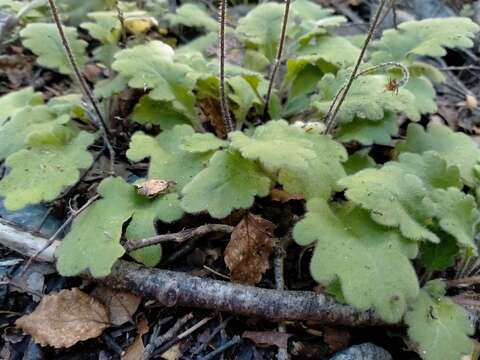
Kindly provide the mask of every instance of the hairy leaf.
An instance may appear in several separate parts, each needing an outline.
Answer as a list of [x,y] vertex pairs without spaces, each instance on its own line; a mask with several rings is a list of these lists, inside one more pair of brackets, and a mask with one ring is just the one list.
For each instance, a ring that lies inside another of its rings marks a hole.
[[176,182],[178,190],[181,190],[197,174],[205,167],[212,152],[202,153],[192,153],[183,149],[182,144],[185,138],[194,134],[194,130],[189,125],[180,125],[163,132],[155,138],[138,132],[132,136],[130,147],[127,153],[127,157],[132,161],[138,162],[146,158],[150,158],[150,165],[148,175],[149,178],[159,178],[165,180]]
[[142,97],[135,107],[132,114],[132,119],[138,123],[143,125],[148,124],[159,125],[164,130],[170,129],[177,125],[185,124],[189,124],[189,119],[180,112],[174,109],[173,105],[171,103],[163,101],[157,101],[152,99],[147,95]]
[[[342,122],[350,122],[356,117],[372,120],[380,120],[384,118],[386,111],[397,113],[400,112],[405,114],[412,120],[416,121],[420,119],[420,114],[416,108],[414,96],[408,90],[400,89],[398,93],[386,91],[385,87],[388,83],[388,78],[383,75],[364,75],[355,80],[338,114],[338,119]],[[346,82],[348,72],[343,70],[338,73],[336,77],[332,74],[328,74],[323,77],[319,84],[319,92],[318,96],[314,97],[312,105],[322,114],[326,114],[335,96],[339,90]]]
[[143,89],[152,89],[149,94],[150,98],[154,100],[171,102],[174,108],[189,118],[193,122],[197,121],[197,115],[195,107],[195,98],[192,92],[195,84],[194,79],[186,75],[192,70],[189,66],[174,62],[174,51],[170,46],[160,41],[152,41],[144,45],[138,45],[132,48],[123,50],[115,55],[115,61],[112,66],[117,71],[123,76],[129,79],[129,85],[134,88]]
[[182,143],[181,147],[182,149],[191,153],[204,153],[214,151],[219,149],[228,145],[227,141],[220,139],[211,133],[205,133],[203,134],[197,133],[184,137]]
[[435,113],[438,109],[436,101],[436,93],[434,88],[430,81],[425,77],[410,77],[409,81],[404,88],[409,91],[414,95],[415,101],[415,106],[420,114],[426,114]]
[[256,48],[270,60],[274,60],[279,42],[279,41],[283,17],[284,7],[280,4],[271,2],[267,2],[257,6],[244,17],[239,20],[236,30],[237,37],[246,44]]
[[314,279],[324,285],[329,285],[338,279],[345,299],[348,303],[362,310],[374,308],[382,318],[390,322],[395,322],[400,320],[405,312],[408,301],[417,296],[418,290],[418,281],[414,270],[408,258],[415,258],[417,251],[417,246],[401,237],[397,232],[381,226],[372,221],[364,210],[346,205],[336,207],[332,209],[323,200],[315,199],[308,203],[307,217],[296,225],[294,231],[294,239],[301,245],[308,245],[316,240],[316,245],[310,268]]
[[243,77],[239,76],[228,78],[228,85],[232,88],[232,92],[229,95],[230,99],[237,105],[233,110],[237,124],[243,124],[251,108],[255,105],[262,105],[262,100],[258,93],[251,83]]
[[208,31],[218,31],[218,26],[217,21],[208,14],[204,7],[191,3],[187,3],[177,8],[175,14],[167,14],[166,17],[172,26],[183,25],[183,26],[192,27],[202,28]]
[[94,142],[94,135],[82,131],[76,136],[69,134],[64,136],[64,132],[69,130],[60,128],[55,134],[37,134],[30,138],[32,145],[29,149],[20,150],[7,158],[6,166],[12,169],[7,176],[0,182],[0,196],[5,196],[5,207],[12,211],[21,209],[27,205],[53,200],[58,197],[65,187],[75,184],[80,177],[80,169],[86,169],[91,165],[93,158],[86,148]]
[[459,253],[459,248],[457,245],[457,240],[450,236],[446,235],[441,237],[441,242],[437,244],[431,243],[429,242],[421,244],[420,251],[420,258],[421,262],[425,267],[426,271],[430,272],[437,271],[441,271],[447,269],[455,264],[455,259]]
[[208,167],[195,176],[191,182],[184,187],[183,194],[182,206],[184,210],[190,213],[196,213],[206,210],[212,217],[219,218],[223,218],[227,216],[235,209],[245,209],[251,207],[253,204],[255,196],[259,196],[263,197],[268,195],[270,191],[270,180],[262,171],[259,165],[249,160],[242,157],[238,152],[230,151],[220,151],[215,154],[210,161]]
[[13,116],[27,106],[31,106],[40,105],[44,103],[43,98],[41,93],[35,92],[32,87],[28,87],[23,89],[16,91],[11,92],[5,95],[0,98],[0,129],[4,124],[6,120]]
[[374,159],[368,155],[368,153],[364,151],[357,151],[357,152],[349,156],[348,160],[343,164],[345,171],[348,175],[352,175],[365,169],[372,168],[376,168],[377,166]]
[[387,145],[391,145],[391,137],[396,134],[397,134],[399,126],[396,115],[390,112],[386,112],[384,119],[377,121],[373,121],[365,119],[355,118],[352,122],[341,124],[340,129],[336,135],[337,141],[346,142],[356,141],[363,145],[370,145],[374,144]]
[[435,124],[430,124],[425,132],[422,126],[415,124],[410,124],[408,128],[407,135],[405,141],[399,142],[396,149],[402,152],[412,152],[420,154],[426,151],[435,151],[451,165],[455,165],[459,168],[462,179],[468,186],[475,186],[479,181],[475,174],[475,168],[478,164],[480,159],[480,150],[477,144],[468,136],[462,133],[455,133],[446,126]]
[[[20,33],[23,39],[23,45],[31,50],[34,54],[38,56],[37,61],[40,65],[53,69],[57,69],[60,73],[69,75],[73,74],[73,70],[65,53],[56,25],[47,23],[33,23],[26,26]],[[86,56],[85,51],[87,44],[86,42],[77,38],[77,32],[75,28],[68,27],[64,27],[65,34],[70,43],[74,55],[80,68],[83,68],[86,62]]]
[[405,316],[405,321],[409,327],[408,333],[410,337],[416,344],[418,348],[418,352],[424,360],[458,360],[464,355],[470,354],[472,347],[472,343],[468,336],[473,334],[474,331],[472,325],[468,319],[464,309],[447,298],[443,297],[445,290],[444,284],[437,280],[429,283],[421,290],[419,295]]
[[110,12],[105,11],[101,12],[97,12],[89,13],[88,17],[94,21],[92,22],[85,22],[81,24],[81,28],[88,30],[91,37],[99,41],[103,44],[115,44],[119,41],[121,34],[121,24],[116,13],[112,11]]
[[424,19],[426,20],[404,22],[398,26],[398,30],[392,29],[386,30],[381,39],[373,44],[375,50],[371,56],[373,63],[377,64],[390,61],[395,61],[400,62],[406,60],[412,61],[419,56],[424,56],[441,57],[447,54],[445,48],[468,48],[473,46],[473,39],[476,33],[480,31],[480,27],[470,19],[466,18],[458,18],[452,17],[448,18]]

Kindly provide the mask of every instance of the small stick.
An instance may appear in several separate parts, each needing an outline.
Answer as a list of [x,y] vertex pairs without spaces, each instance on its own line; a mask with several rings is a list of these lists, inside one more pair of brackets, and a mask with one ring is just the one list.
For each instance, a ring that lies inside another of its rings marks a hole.
[[456,279],[449,280],[446,282],[448,287],[464,287],[473,285],[480,284],[480,276],[471,276],[473,277],[469,277]]
[[109,132],[103,116],[97,103],[86,81],[81,72],[63,28],[60,18],[58,9],[54,0],[48,0],[53,19],[56,25],[67,57],[73,69],[78,83],[93,109],[98,120],[98,124],[103,132],[104,141],[110,155],[111,162],[114,163],[115,153],[113,148],[109,140],[110,133]]
[[214,358],[218,355],[239,343],[240,343],[241,339],[240,336],[236,335],[229,341],[215,350],[200,359],[201,360],[210,360]]
[[165,234],[139,240],[130,240],[125,243],[124,247],[128,252],[139,249],[149,246],[163,243],[168,242],[173,242],[182,243],[188,240],[209,234],[217,232],[222,233],[232,233],[235,227],[227,225],[219,224],[207,224],[196,228],[183,230],[177,233]]
[[268,108],[272,93],[276,77],[281,61],[285,45],[286,35],[288,23],[290,8],[291,0],[285,0],[285,4],[283,20],[281,34],[274,65],[271,72],[267,95],[266,97],[263,118],[266,119],[268,112]]
[[359,56],[350,77],[345,86],[344,90],[340,91],[340,95],[338,95],[338,101],[334,101],[331,108],[327,114],[326,119],[326,134],[330,133],[335,126],[335,118],[349,91],[354,81],[356,76],[367,50],[369,44],[374,35],[379,23],[383,10],[385,6],[386,0],[382,0],[373,19],[369,30],[367,36],[363,45]]
[[220,0],[219,5],[219,21],[220,25],[219,40],[219,47],[220,69],[220,100],[221,112],[224,124],[225,129],[227,134],[232,131],[233,131],[234,127],[232,119],[230,113],[228,103],[226,96],[225,73],[225,60],[226,56],[225,41],[226,13],[227,9],[227,0]]
[[217,336],[220,331],[224,330],[233,317],[228,317],[228,318],[221,322],[211,333],[206,340],[202,342],[202,344],[197,347],[193,350],[193,355],[197,355],[204,350],[213,339]]
[[19,276],[22,276],[26,272],[31,265],[38,257],[42,253],[53,244],[59,235],[78,215],[89,207],[92,203],[96,201],[101,195],[97,194],[86,202],[81,208],[73,212],[69,217],[46,242],[45,245],[32,256],[30,258],[27,262],[22,271]]

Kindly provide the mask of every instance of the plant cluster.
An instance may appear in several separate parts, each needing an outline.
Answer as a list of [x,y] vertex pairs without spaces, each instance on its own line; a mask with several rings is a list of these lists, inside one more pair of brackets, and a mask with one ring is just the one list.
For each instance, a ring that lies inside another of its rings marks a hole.
[[[285,45],[286,66],[282,66],[283,81],[274,87],[267,105],[264,100],[269,90],[268,67],[276,59],[285,6],[271,1],[258,5],[225,32],[230,49],[226,52],[225,79],[219,77],[215,47],[218,23],[204,7],[188,2],[171,13],[164,2],[151,0],[141,10],[132,4],[112,1],[66,2],[69,25],[64,28],[80,68],[93,61],[102,65],[109,77],[95,84],[94,94],[103,104],[126,89],[136,89],[143,94],[130,116],[140,130],[132,134],[126,157],[133,163],[148,161],[147,179],[161,179],[172,183],[168,192],[154,197],[145,196],[124,178],[112,176],[104,179],[97,188],[101,198],[79,215],[74,221],[59,250],[57,267],[65,277],[87,271],[97,277],[107,276],[114,262],[126,253],[121,239],[136,240],[156,235],[155,221],[169,223],[181,219],[184,214],[208,213],[212,218],[224,219],[236,209],[249,209],[259,197],[268,197],[275,186],[306,202],[306,216],[294,226],[293,237],[300,246],[316,244],[310,268],[313,278],[339,299],[361,310],[374,309],[385,321],[394,323],[404,319],[409,328],[409,335],[424,359],[457,359],[471,350],[469,336],[473,330],[463,310],[445,296],[445,285],[436,279],[421,287],[413,262],[429,272],[447,269],[458,259],[477,257],[476,231],[480,216],[477,191],[480,187],[480,148],[467,136],[436,124],[421,126],[421,116],[437,111],[435,85],[446,80],[439,70],[425,61],[425,57],[442,57],[448,49],[471,47],[479,26],[464,17],[405,22],[374,41],[336,117],[337,125],[333,135],[328,134],[322,121],[343,88],[360,53],[363,36],[345,37],[334,33],[347,20],[309,0],[295,0],[291,5]],[[42,95],[28,88],[0,97],[0,161],[4,161],[9,173],[0,181],[0,194],[9,210],[18,210],[28,205],[55,200],[76,183],[95,160],[89,149],[102,138],[92,131],[91,109],[75,93],[43,101]],[[48,23],[42,2],[21,17],[21,42],[35,54],[39,65],[68,76],[73,74],[54,24]],[[164,25],[194,29],[202,35],[176,48],[164,37],[150,37],[151,28]],[[235,129],[227,133],[219,114],[220,86],[223,79]],[[129,254],[150,267],[161,260],[161,246],[154,245]],[[391,160],[379,164],[368,154],[374,144],[391,148]],[[209,114],[216,134],[206,131],[202,116],[206,108],[213,109]],[[6,1],[1,6],[14,13],[19,12],[20,1]],[[405,137],[398,140],[401,122],[410,121]],[[87,48],[86,35],[96,43],[95,49]],[[88,21],[78,15],[88,11]],[[347,147],[352,142],[363,146]],[[265,106],[268,120],[262,116]]]

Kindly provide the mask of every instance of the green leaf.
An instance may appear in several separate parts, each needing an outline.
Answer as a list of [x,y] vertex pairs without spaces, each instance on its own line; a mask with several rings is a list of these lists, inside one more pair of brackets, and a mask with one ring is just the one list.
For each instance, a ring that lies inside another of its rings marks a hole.
[[173,49],[168,45],[160,41],[152,41],[144,45],[139,45],[132,48],[123,50],[115,55],[115,61],[112,66],[114,70],[118,71],[121,75],[129,79],[129,84],[132,88],[145,89],[152,89],[149,95],[151,99],[161,101],[171,102],[174,108],[179,112],[186,116],[193,122],[197,122],[197,112],[195,108],[195,97],[192,91],[196,81],[187,75],[192,70],[189,66],[175,62]]
[[140,100],[135,107],[132,114],[132,120],[142,125],[149,124],[158,125],[161,129],[166,130],[170,129],[177,125],[185,124],[189,124],[189,119],[181,113],[175,109],[171,103],[162,101],[158,101],[151,99],[148,95],[144,95]]
[[407,131],[407,135],[404,141],[398,143],[397,150],[401,152],[412,152],[421,154],[426,151],[435,151],[450,165],[458,166],[463,181],[469,186],[475,186],[479,181],[475,174],[475,168],[478,164],[480,159],[480,150],[477,144],[468,136],[462,133],[455,133],[446,126],[435,124],[430,124],[425,132],[422,126],[415,124],[410,124]]
[[89,33],[91,37],[99,41],[103,44],[115,44],[119,41],[121,34],[121,24],[116,13],[112,11],[111,12],[104,11],[100,12],[96,12],[90,13],[87,16],[95,22],[85,22],[80,25],[81,28],[86,29]]
[[123,255],[125,251],[120,242],[123,224],[132,216],[132,210],[130,206],[130,199],[124,195],[135,190],[121,178],[106,178],[99,186],[97,191],[102,197],[79,215],[72,224],[72,228],[63,241],[57,252],[57,270],[64,276],[73,276],[88,270],[95,277],[102,277],[108,275],[115,261]]
[[95,138],[92,134],[81,132],[76,136],[72,135],[70,130],[66,128],[59,128],[56,133],[37,133],[30,136],[31,148],[21,150],[9,156],[6,161],[6,166],[12,169],[0,183],[0,196],[5,196],[5,207],[12,211],[21,209],[30,204],[35,204],[46,201],[51,201],[58,197],[64,188],[75,184],[80,178],[80,169],[87,169],[92,163],[94,157],[86,150],[93,142]]
[[374,159],[369,156],[366,152],[361,150],[349,156],[348,160],[342,164],[347,175],[353,175],[362,170],[370,168],[377,168],[377,164],[376,164]]
[[107,79],[101,80],[95,85],[94,94],[95,96],[100,98],[107,99],[121,92],[127,88],[128,84],[128,79],[122,76],[118,75],[113,79]]
[[284,5],[271,2],[267,2],[254,7],[247,15],[239,20],[238,25],[235,31],[238,39],[250,47],[256,48],[270,60],[275,58],[279,42],[284,10]]
[[355,118],[352,122],[341,124],[340,128],[336,136],[337,140],[343,142],[348,142],[355,141],[367,146],[372,144],[389,145],[391,144],[391,137],[398,133],[399,124],[396,115],[390,112],[386,112],[383,120],[374,121],[365,119]]
[[354,45],[344,37],[327,35],[324,35],[315,37],[315,42],[299,49],[297,53],[299,55],[297,60],[301,60],[303,59],[307,60],[312,64],[313,64],[320,60],[333,65],[338,68],[341,67],[347,67],[353,65],[360,53],[360,49]]
[[[129,224],[126,231],[126,236],[128,240],[138,240],[155,236],[157,234],[154,222],[158,219],[164,222],[169,223],[181,219],[183,215],[183,211],[180,206],[180,201],[177,194],[173,193],[151,199],[136,195],[132,195],[132,205],[134,210],[132,219]],[[162,248],[159,244],[144,248],[129,253],[134,259],[150,267],[156,266],[160,262],[162,255]]]
[[230,214],[234,209],[246,209],[252,206],[256,195],[262,197],[269,195],[271,181],[262,171],[259,165],[249,160],[242,157],[238,152],[230,151],[220,151],[215,154],[210,161],[208,167],[196,175],[190,183],[186,185],[182,192],[184,196],[182,200],[182,206],[184,210],[190,213],[197,213],[205,210],[214,218],[224,218]]
[[305,197],[307,199],[316,198],[328,199],[331,195],[333,190],[337,188],[336,184],[338,180],[346,176],[342,163],[347,160],[348,155],[344,147],[339,143],[332,140],[329,136],[312,133],[308,133],[306,137],[312,144],[316,157],[307,160],[308,167],[300,171],[291,166],[282,168],[279,174],[278,181],[288,193]]
[[199,134],[201,133],[197,133],[187,136],[182,139],[181,149],[187,151],[191,153],[204,153],[218,150],[219,149],[228,145],[227,141],[220,139],[211,133],[207,133]]
[[436,205],[436,217],[439,218],[439,225],[445,232],[453,236],[461,247],[466,247],[475,254],[477,253],[477,248],[475,241],[476,228],[480,219],[480,212],[478,211],[476,202],[474,197],[466,194],[456,188],[450,188],[446,189],[437,189],[432,194],[432,198]]
[[371,212],[371,218],[380,224],[391,227],[398,227],[404,236],[413,240],[428,240],[436,243],[440,241],[438,237],[430,228],[433,223],[433,218],[437,213],[432,200],[429,196],[434,187],[445,188],[458,185],[458,173],[455,168],[447,167],[446,163],[432,153],[426,153],[423,157],[413,154],[404,154],[400,157],[399,162],[390,162],[380,169],[367,169],[339,181],[340,185],[346,189],[346,197]]
[[441,271],[453,266],[455,264],[455,260],[459,253],[459,248],[457,245],[457,241],[452,237],[447,235],[442,237],[441,242],[437,244],[431,243],[430,242],[422,243],[420,249],[420,258],[421,262],[425,267],[426,271],[430,272],[437,271]]
[[31,106],[40,105],[44,103],[42,94],[34,91],[33,87],[29,87],[16,91],[10,92],[4,96],[0,97],[0,129],[4,124],[6,120],[13,116],[27,106]]
[[36,106],[34,107],[26,107],[22,110],[17,112],[11,119],[0,126],[0,160],[3,160],[12,154],[23,148],[27,145],[27,138],[32,132],[50,131],[67,123],[70,121],[70,117],[67,115],[58,116],[51,111],[47,106]]
[[[415,100],[413,95],[408,90],[400,89],[398,93],[386,91],[385,87],[388,83],[388,78],[383,75],[364,75],[355,80],[337,116],[340,122],[350,122],[356,117],[372,120],[380,120],[384,118],[386,111],[397,113],[404,113],[410,119],[415,121],[420,120],[420,115],[415,105]],[[339,90],[346,82],[348,71],[341,70],[336,77],[332,74],[328,74],[323,77],[318,86],[319,90],[318,96],[314,97],[312,105],[322,114],[326,114],[335,96]]]
[[[136,240],[156,235],[155,224],[156,218],[165,222],[172,222],[182,218],[183,212],[179,205],[178,194],[161,195],[151,199],[145,198],[138,194],[134,186],[119,178],[107,178],[98,186],[98,193],[103,197],[85,210],[74,220],[71,231],[67,235],[58,251],[58,261],[57,266],[61,274],[65,276],[76,275],[86,270],[90,271],[94,277],[102,277],[108,275],[112,266],[116,260],[124,254],[124,248],[119,244],[124,224],[131,218],[126,231],[127,240]],[[154,266],[160,260],[161,252],[161,247],[149,247],[140,252],[130,253],[133,257],[147,265]]]
[[443,296],[445,292],[445,286],[438,280],[427,284],[425,288],[421,290],[416,300],[412,305],[405,317],[405,321],[409,327],[408,332],[410,339],[414,341],[417,345],[420,356],[425,360],[457,360],[468,354],[472,351],[473,345],[468,335],[473,335],[474,330],[472,324],[468,319],[464,309],[447,298]]
[[374,309],[387,322],[397,322],[402,318],[409,300],[416,297],[418,293],[418,283],[416,273],[408,258],[414,258],[417,253],[417,246],[401,237],[396,231],[383,227],[373,222],[365,211],[346,205],[330,208],[324,200],[315,199],[308,202],[308,211],[306,217],[295,226],[293,236],[299,245],[307,245],[316,241],[315,250],[310,267],[313,278],[323,285],[328,285],[339,279],[345,300],[360,310]]
[[315,21],[326,18],[332,15],[335,12],[329,8],[325,8],[312,1],[308,0],[296,0],[292,2],[291,7],[293,15],[299,18],[304,21]]
[[198,5],[190,3],[187,3],[177,8],[175,14],[168,14],[165,16],[172,26],[183,25],[183,26],[192,27],[202,28],[208,31],[218,31],[218,25],[216,20],[209,15],[203,6]]
[[237,124],[243,124],[251,108],[255,105],[261,105],[263,102],[258,93],[251,83],[243,77],[239,76],[235,76],[227,79],[228,84],[231,88],[231,91],[228,96],[236,105],[233,110]]
[[306,170],[308,166],[308,160],[316,158],[316,154],[313,148],[313,143],[307,139],[306,133],[301,129],[290,125],[285,121],[280,120],[276,121],[271,121],[264,125],[257,127],[252,137],[249,137],[239,131],[230,134],[229,136],[232,142],[232,148],[239,150],[243,157],[252,160],[259,160],[267,169],[276,170],[283,168],[290,168],[298,170]]
[[373,44],[374,51],[371,57],[372,63],[377,64],[392,61],[401,62],[405,60],[411,61],[415,60],[418,56],[424,56],[441,57],[446,55],[446,48],[469,48],[474,45],[473,41],[475,34],[480,31],[480,27],[470,19],[466,18],[458,18],[452,17],[448,18],[424,19],[426,20],[404,22],[398,26],[398,30],[390,29],[385,31],[381,39]]
[[141,132],[135,133],[132,137],[129,149],[126,156],[132,161],[138,162],[146,158],[150,158],[150,165],[148,175],[149,179],[156,178],[176,182],[179,191],[197,175],[206,165],[212,153],[190,153],[182,148],[183,139],[194,134],[194,130],[189,125],[180,125],[163,132],[156,139]]
[[[20,33],[23,39],[23,45],[31,50],[34,54],[38,56],[37,61],[39,64],[45,67],[58,70],[60,73],[69,75],[73,74],[73,70],[65,53],[56,25],[47,23],[35,23],[33,24],[28,24]],[[85,52],[87,45],[85,41],[78,39],[76,29],[71,27],[64,27],[65,34],[71,46],[73,53],[80,68],[84,67],[87,59]]]
[[409,91],[414,95],[415,101],[415,106],[417,110],[420,114],[429,114],[437,112],[438,109],[436,101],[436,93],[435,89],[429,80],[425,77],[410,77],[409,82],[405,85],[405,89]]

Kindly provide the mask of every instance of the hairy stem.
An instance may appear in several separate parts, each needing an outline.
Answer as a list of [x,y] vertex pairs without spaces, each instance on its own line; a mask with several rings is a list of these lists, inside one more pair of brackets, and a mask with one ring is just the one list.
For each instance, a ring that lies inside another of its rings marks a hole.
[[[60,18],[58,9],[54,0],[48,0],[49,5],[52,15],[53,20],[56,25],[67,57],[74,72],[77,81],[85,96],[88,100],[93,110],[98,121],[94,121],[95,124],[99,126],[103,133],[104,141],[110,155],[111,164],[114,163],[115,154],[112,146],[109,140],[110,135],[103,116],[100,110],[99,106],[84,77],[81,72],[63,28]],[[111,165],[112,169],[113,172],[113,165]]]
[[228,103],[226,96],[225,75],[225,60],[226,56],[225,41],[226,13],[227,7],[227,0],[220,0],[219,5],[219,21],[220,25],[219,38],[219,48],[220,70],[220,102],[221,112],[225,129],[227,133],[233,131],[234,127],[230,114]]
[[286,35],[288,23],[290,8],[291,0],[285,0],[285,4],[283,20],[282,27],[279,44],[274,64],[271,72],[267,95],[266,97],[263,117],[265,120],[267,116],[269,103],[271,98],[276,77],[281,61],[285,45]]
[[346,84],[339,92],[335,98],[326,116],[326,133],[328,134],[332,131],[336,124],[335,118],[347,95],[357,75],[359,69],[362,63],[367,50],[369,44],[374,35],[377,28],[380,22],[381,16],[387,0],[381,0],[378,8],[373,20],[372,20],[367,36],[363,45],[359,56],[352,72]]

